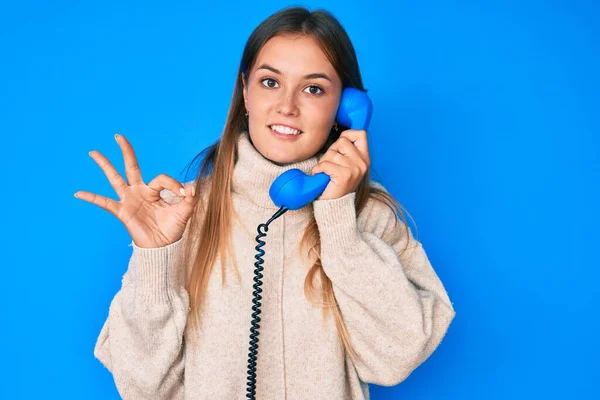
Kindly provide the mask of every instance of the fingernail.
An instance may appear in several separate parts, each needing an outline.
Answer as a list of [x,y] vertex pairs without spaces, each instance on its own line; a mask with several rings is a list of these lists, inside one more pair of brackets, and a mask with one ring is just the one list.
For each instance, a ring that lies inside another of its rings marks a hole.
[[115,134],[114,136],[116,141],[118,142],[118,139],[120,135],[119,134]]
[[77,196],[77,193],[74,193],[74,197],[76,198],[80,198]]
[[180,193],[183,194],[181,195],[185,197],[185,190],[182,188],[180,188]]
[[195,188],[193,185],[191,189],[192,191],[192,196],[195,196]]

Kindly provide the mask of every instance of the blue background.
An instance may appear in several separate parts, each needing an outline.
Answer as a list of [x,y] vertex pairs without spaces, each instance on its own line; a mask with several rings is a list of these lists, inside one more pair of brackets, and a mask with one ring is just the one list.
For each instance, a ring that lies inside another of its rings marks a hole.
[[[369,2],[323,1],[302,4],[331,10],[347,29],[356,47],[364,79],[375,106],[369,139],[374,176],[398,198],[416,222],[419,237],[455,306],[457,316],[438,350],[405,381],[394,388],[372,387],[372,399],[431,399],[600,398],[598,327],[598,272],[599,176],[600,6],[592,1],[518,2],[428,2]],[[72,197],[77,190],[86,190],[117,198],[103,174],[87,153],[94,148],[102,152],[123,172],[122,156],[112,134],[121,132],[134,144],[146,181],[163,172],[182,180],[184,167],[202,149],[218,137],[225,121],[239,58],[248,35],[261,20],[289,3],[269,0],[216,2],[206,7],[197,2],[177,3],[104,1],[96,3],[23,1],[0,5],[0,119],[3,202],[0,356],[3,365],[0,399],[117,399],[112,377],[93,356],[93,346],[130,257],[129,235],[120,222],[106,211]]]

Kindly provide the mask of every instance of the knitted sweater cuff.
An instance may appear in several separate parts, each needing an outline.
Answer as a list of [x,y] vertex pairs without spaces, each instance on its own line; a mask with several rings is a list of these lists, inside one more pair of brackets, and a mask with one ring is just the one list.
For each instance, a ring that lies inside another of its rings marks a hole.
[[352,253],[353,246],[360,238],[358,229],[355,205],[355,191],[336,199],[324,200],[317,200],[313,202],[313,209],[319,232],[321,239],[321,246],[323,251],[334,250]]
[[169,293],[173,291],[177,291],[181,284],[179,274],[181,259],[181,254],[183,243],[183,237],[177,241],[164,247],[152,248],[146,248],[138,247],[132,240],[133,254],[135,262],[135,272],[136,296],[140,300],[152,303],[157,303],[169,301]]

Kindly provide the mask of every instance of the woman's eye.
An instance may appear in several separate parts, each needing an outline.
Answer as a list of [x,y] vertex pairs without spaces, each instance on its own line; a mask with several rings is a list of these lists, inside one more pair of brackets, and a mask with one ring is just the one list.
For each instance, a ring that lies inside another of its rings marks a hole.
[[[274,79],[268,78],[261,80],[261,82],[262,84],[267,87],[272,88],[276,87],[277,83]],[[266,81],[266,85],[265,83]]]
[[323,90],[318,86],[312,85],[307,88],[308,89],[310,94],[318,95],[323,93]]

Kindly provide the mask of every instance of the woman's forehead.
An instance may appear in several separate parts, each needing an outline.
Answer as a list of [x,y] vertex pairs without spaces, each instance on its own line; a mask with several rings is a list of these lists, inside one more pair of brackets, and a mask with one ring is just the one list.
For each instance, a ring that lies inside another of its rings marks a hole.
[[329,60],[317,41],[312,36],[306,35],[279,35],[266,42],[259,52],[255,64],[255,69],[259,68],[262,64],[267,64],[281,72],[282,74],[299,75],[303,76],[312,73],[320,73],[334,74],[335,71]]

